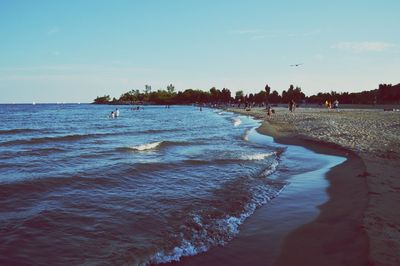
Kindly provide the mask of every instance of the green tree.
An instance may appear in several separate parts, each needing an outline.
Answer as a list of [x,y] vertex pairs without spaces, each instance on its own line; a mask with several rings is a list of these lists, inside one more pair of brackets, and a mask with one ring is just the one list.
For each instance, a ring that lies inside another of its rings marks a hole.
[[109,103],[111,99],[109,95],[105,95],[101,97],[98,96],[95,100],[94,98],[94,103],[97,104],[105,104]]
[[265,97],[266,104],[268,104],[268,99],[270,92],[271,89],[267,83],[265,87],[265,94],[266,92]]
[[145,85],[145,94],[149,94],[151,91],[151,86],[149,85]]
[[175,87],[171,84],[167,86],[167,90],[169,94],[173,94],[175,89]]
[[225,88],[223,88],[221,92],[222,96],[220,97],[222,97],[222,101],[226,103],[230,102],[231,100],[231,93],[229,89]]
[[281,96],[279,94],[276,90],[274,90],[269,97],[269,100],[273,103],[280,103],[282,100]]
[[244,96],[244,94],[242,90],[240,90],[236,92],[235,97],[235,101],[238,102],[243,102]]

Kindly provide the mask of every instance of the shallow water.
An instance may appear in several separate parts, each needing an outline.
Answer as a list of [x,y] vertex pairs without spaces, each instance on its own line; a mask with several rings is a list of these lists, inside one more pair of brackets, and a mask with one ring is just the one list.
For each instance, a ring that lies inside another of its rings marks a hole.
[[275,198],[288,186],[292,175],[321,168],[327,161],[316,157],[311,161],[299,155],[299,160],[287,160],[287,147],[273,143],[272,139],[264,138],[254,132],[258,122],[246,117],[210,109],[199,110],[189,106],[181,106],[168,109],[158,106],[146,106],[144,110],[134,111],[127,106],[120,107],[120,117],[110,120],[109,113],[117,107],[88,105],[0,105],[0,204],[0,262],[8,264],[131,264],[135,265],[166,262],[207,251],[210,247],[227,245],[238,233],[241,224],[259,207]]

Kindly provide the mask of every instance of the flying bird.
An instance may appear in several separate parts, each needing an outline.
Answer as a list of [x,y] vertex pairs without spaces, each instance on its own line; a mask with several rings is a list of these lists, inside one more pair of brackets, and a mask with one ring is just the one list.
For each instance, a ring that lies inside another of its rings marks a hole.
[[303,65],[303,63],[298,63],[300,64],[295,64],[289,65],[292,67],[297,67],[301,65]]

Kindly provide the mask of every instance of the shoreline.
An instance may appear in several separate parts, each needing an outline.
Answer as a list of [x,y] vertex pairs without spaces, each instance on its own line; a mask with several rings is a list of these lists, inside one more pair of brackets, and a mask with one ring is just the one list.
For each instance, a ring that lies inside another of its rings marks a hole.
[[[258,132],[271,136],[279,143],[301,145],[312,150],[319,150],[330,147],[347,152],[348,164],[346,171],[339,171],[335,166],[326,177],[330,183],[328,190],[329,200],[321,206],[321,214],[316,220],[297,229],[286,238],[278,264],[283,265],[305,265],[309,264],[338,265],[348,264],[353,265],[400,265],[400,214],[396,213],[397,206],[400,199],[400,181],[397,176],[400,168],[400,136],[395,134],[400,127],[400,115],[395,112],[383,112],[383,110],[361,110],[357,109],[343,110],[339,112],[318,108],[300,108],[294,113],[288,112],[286,108],[279,108],[274,116],[268,117],[264,109],[255,109],[248,111],[233,108],[227,110],[243,115],[248,115],[264,121]],[[351,165],[357,165],[356,172]]]
[[[325,203],[329,197],[326,191],[329,185],[325,177],[326,173],[333,167],[340,165],[346,160],[344,152],[335,148],[327,147],[324,155],[320,150],[315,151],[294,143],[289,145],[276,142],[271,136],[260,133],[261,122],[257,122],[257,126],[251,129],[248,135],[248,141],[256,143],[273,144],[277,148],[285,146],[282,160],[286,163],[281,165],[282,171],[278,170],[271,180],[285,180],[289,184],[280,195],[272,200],[267,204],[260,206],[241,226],[240,233],[225,245],[221,246],[215,246],[204,252],[199,253],[194,256],[183,256],[177,261],[172,261],[161,265],[230,265],[234,266],[245,265],[275,265],[281,250],[285,237],[298,228],[314,220],[319,214],[319,206]],[[305,165],[299,168],[291,167],[301,161]],[[307,165],[307,160],[312,160],[313,164]]]
[[[274,141],[281,144],[301,146],[318,153],[345,157],[346,161],[330,169],[325,178],[330,183],[327,189],[328,201],[318,207],[321,211],[316,219],[296,229],[284,238],[284,243],[276,265],[370,265],[368,249],[369,244],[367,235],[361,226],[368,201],[366,182],[359,177],[366,169],[363,160],[356,154],[338,145],[308,139],[288,132],[288,128],[282,127],[264,120],[257,130],[260,133],[273,137]],[[354,194],[358,197],[353,199]],[[346,217],[345,221],[340,219]]]

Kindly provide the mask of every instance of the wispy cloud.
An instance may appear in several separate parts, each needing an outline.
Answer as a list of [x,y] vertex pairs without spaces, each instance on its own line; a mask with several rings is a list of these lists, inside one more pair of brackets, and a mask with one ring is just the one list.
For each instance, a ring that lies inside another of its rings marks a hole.
[[61,29],[57,26],[52,26],[54,27],[50,27],[47,32],[47,34],[51,35],[59,33]]
[[330,47],[332,48],[356,53],[369,52],[381,52],[389,49],[395,46],[394,44],[383,42],[342,42],[334,44]]

